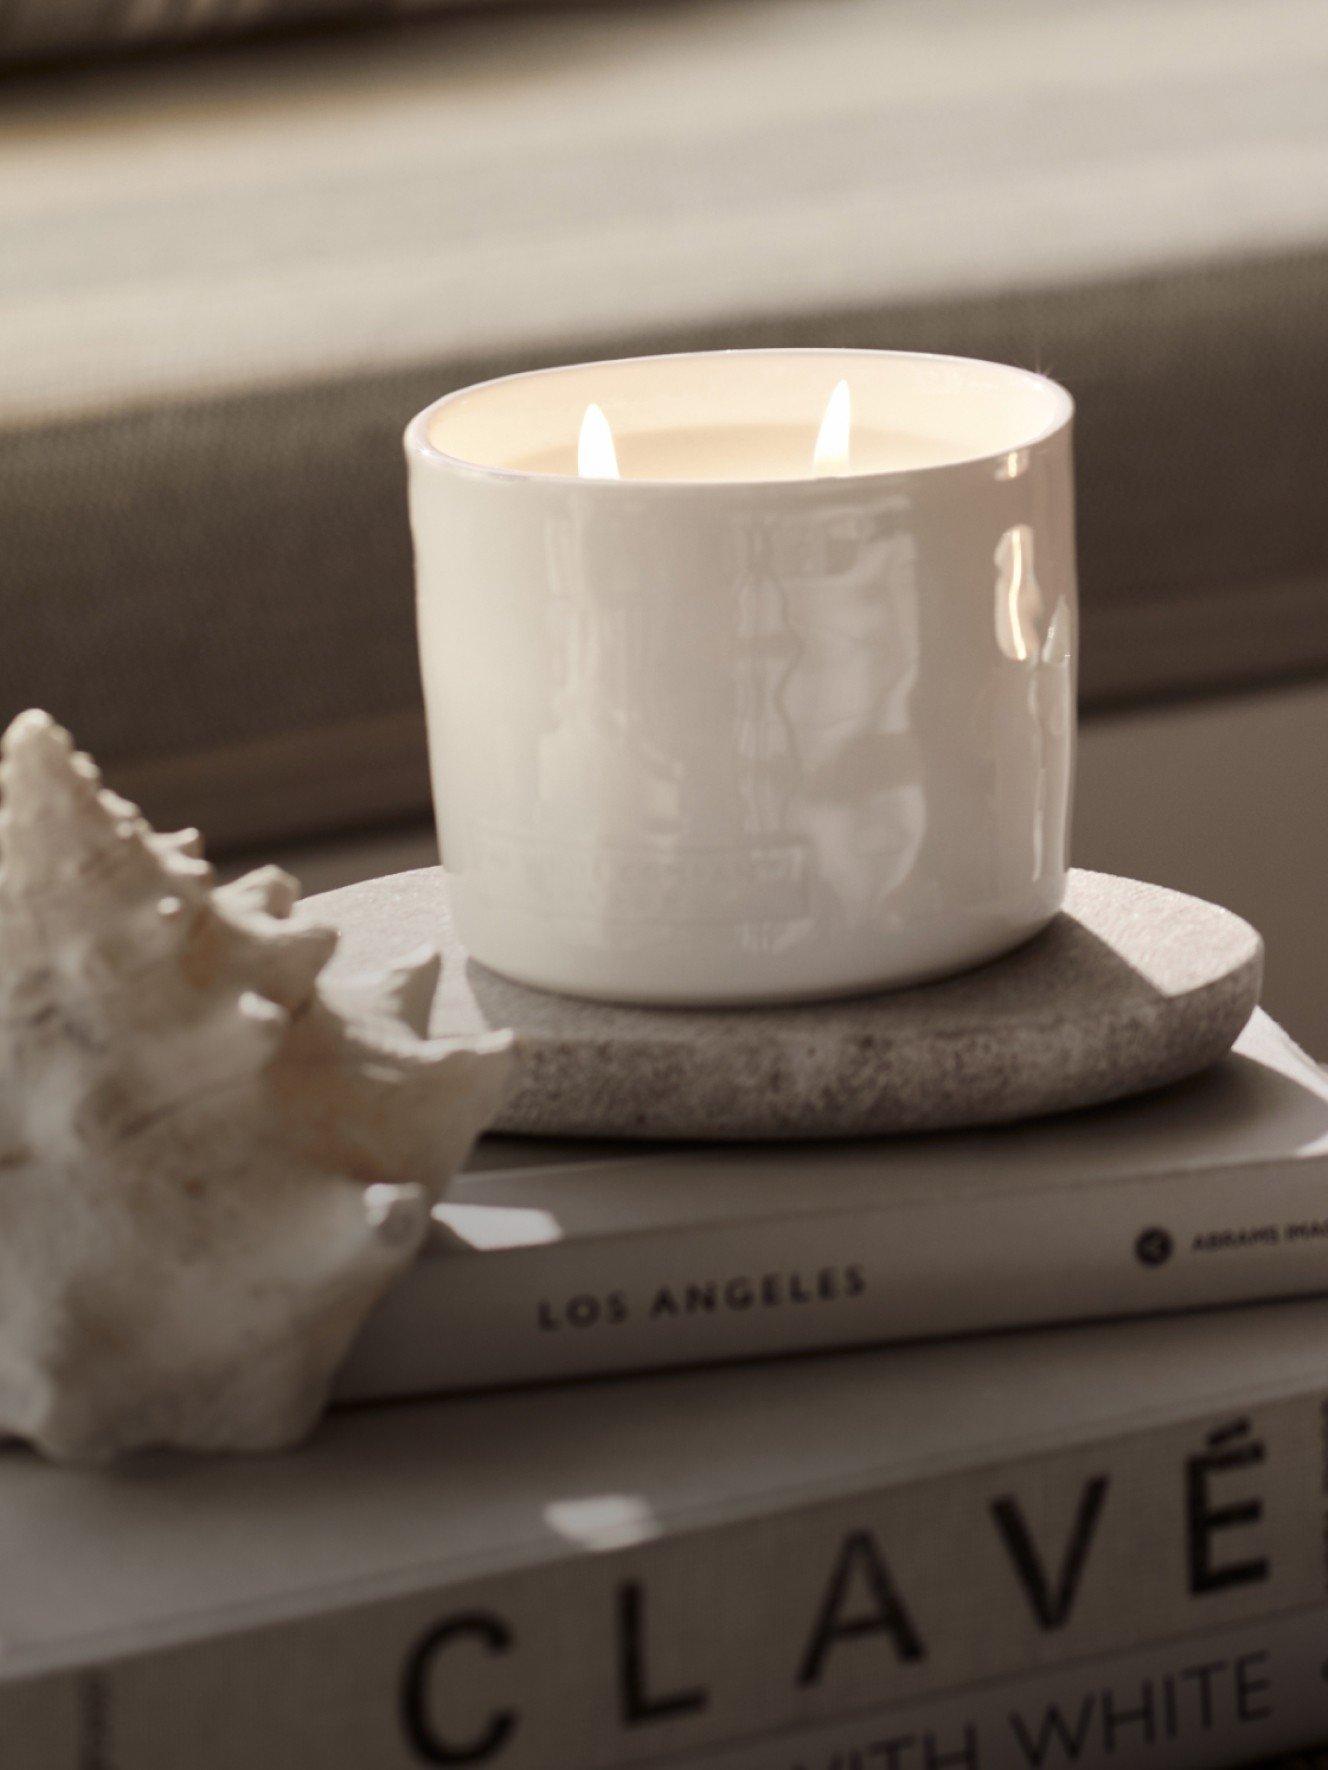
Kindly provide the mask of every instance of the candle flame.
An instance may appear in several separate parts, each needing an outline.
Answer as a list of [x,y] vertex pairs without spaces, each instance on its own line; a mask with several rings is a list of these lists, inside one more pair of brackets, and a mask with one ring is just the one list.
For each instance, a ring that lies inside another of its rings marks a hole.
[[841,378],[830,394],[813,450],[813,472],[820,477],[846,472],[850,466],[851,396],[847,380]]
[[606,416],[598,404],[592,403],[586,407],[580,430],[578,445],[578,474],[582,478],[615,479],[621,478],[612,431]]

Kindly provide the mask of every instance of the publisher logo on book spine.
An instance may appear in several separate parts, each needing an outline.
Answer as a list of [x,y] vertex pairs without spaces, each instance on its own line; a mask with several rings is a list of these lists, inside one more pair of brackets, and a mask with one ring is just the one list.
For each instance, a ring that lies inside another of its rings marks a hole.
[[1174,1239],[1166,1229],[1154,1226],[1142,1230],[1134,1242],[1134,1252],[1140,1263],[1146,1267],[1158,1267],[1167,1262],[1174,1252]]

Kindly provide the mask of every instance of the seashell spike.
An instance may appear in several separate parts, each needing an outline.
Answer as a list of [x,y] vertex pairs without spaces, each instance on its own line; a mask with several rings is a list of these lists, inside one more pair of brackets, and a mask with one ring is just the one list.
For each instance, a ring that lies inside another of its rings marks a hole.
[[437,962],[414,960],[365,988],[365,1007],[320,981],[337,936],[299,917],[296,882],[273,868],[218,887],[193,832],[158,836],[135,807],[104,788],[96,768],[47,713],[20,714],[0,744],[0,1426],[60,1460],[101,1461],[143,1445],[256,1451],[295,1443],[317,1421],[335,1371],[367,1313],[420,1248],[432,1204],[499,1103],[509,1035],[466,1041],[423,1037]]

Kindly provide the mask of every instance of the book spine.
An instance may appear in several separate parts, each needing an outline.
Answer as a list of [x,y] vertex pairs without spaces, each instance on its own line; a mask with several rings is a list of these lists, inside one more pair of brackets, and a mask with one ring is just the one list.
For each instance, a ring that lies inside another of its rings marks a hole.
[[1328,1609],[1315,1607],[1239,1627],[1195,1634],[1149,1648],[943,1694],[927,1702],[895,1705],[812,1730],[798,1729],[751,1740],[731,1749],[687,1757],[685,1770],[1068,1770],[1118,1770],[1123,1765],[1162,1770],[1221,1770],[1272,1754],[1323,1745],[1328,1738],[1328,1684],[1324,1670]]
[[359,1400],[670,1367],[966,1332],[1137,1314],[1321,1292],[1328,1286],[1328,1164],[1304,1160],[1293,1166],[1186,1171],[1088,1185],[909,1199],[887,1207],[798,1214],[598,1236],[557,1237],[528,1247],[426,1256],[400,1281],[365,1329],[338,1381],[340,1399]]
[[701,1760],[717,1770],[921,1770],[1122,1762],[1199,1763],[1221,1726],[1255,1746],[1299,1737],[1328,1714],[1328,1686],[1316,1685],[1301,1648],[1276,1633],[1291,1612],[1313,1612],[1321,1667],[1328,1596],[1324,1564],[1323,1395],[1317,1390],[1218,1416],[1154,1425],[1113,1440],[850,1494],[793,1496],[758,1518],[661,1523],[643,1495],[567,1493],[527,1522],[546,1559],[458,1579],[410,1569],[390,1588],[308,1596],[283,1615],[241,1627],[216,1618],[212,1637],[136,1646],[98,1665],[23,1677],[13,1651],[0,1690],[0,1762],[15,1770],[228,1770],[246,1762],[292,1770],[404,1770],[423,1764],[486,1764],[505,1770],[624,1770]]

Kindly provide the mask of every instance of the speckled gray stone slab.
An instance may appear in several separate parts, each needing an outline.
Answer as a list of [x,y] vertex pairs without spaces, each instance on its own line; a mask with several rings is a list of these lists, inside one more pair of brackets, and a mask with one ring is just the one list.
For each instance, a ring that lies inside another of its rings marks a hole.
[[343,973],[381,966],[424,942],[442,947],[446,970],[431,1029],[437,1034],[511,1026],[518,1036],[514,1076],[496,1129],[520,1133],[648,1138],[752,1139],[877,1134],[1000,1123],[1124,1097],[1195,1073],[1225,1054],[1257,1003],[1262,971],[1262,940],[1245,922],[1223,909],[1160,887],[1083,871],[1073,872],[1065,910],[1040,936],[1001,960],[952,979],[888,993],[791,1007],[690,1010],[623,1007],[552,995],[508,981],[465,957],[452,932],[443,869],[426,869],[378,879],[309,899],[308,912],[343,933],[334,967]]

